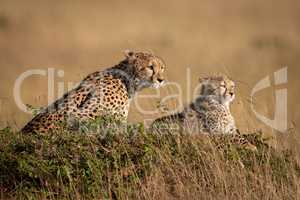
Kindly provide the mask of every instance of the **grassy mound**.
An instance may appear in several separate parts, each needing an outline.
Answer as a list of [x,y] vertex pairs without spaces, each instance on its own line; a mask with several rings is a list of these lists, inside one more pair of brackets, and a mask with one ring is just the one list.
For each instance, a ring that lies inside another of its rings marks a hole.
[[176,134],[162,134],[150,133],[145,130],[142,124],[109,126],[113,123],[101,122],[106,125],[104,133],[90,126],[83,131],[77,132],[62,131],[45,135],[30,134],[24,135],[5,129],[0,131],[0,190],[2,199],[296,199],[300,193],[300,169],[294,154],[289,151],[277,151],[265,145],[259,135],[251,136],[251,140],[257,144],[258,151],[254,152],[238,148],[231,144],[226,145],[221,149],[217,149],[214,140],[200,135]]

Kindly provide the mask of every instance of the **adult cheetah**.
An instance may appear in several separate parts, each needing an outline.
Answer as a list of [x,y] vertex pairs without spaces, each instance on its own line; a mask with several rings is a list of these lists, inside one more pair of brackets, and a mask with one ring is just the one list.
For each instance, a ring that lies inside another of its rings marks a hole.
[[214,76],[202,78],[199,80],[201,85],[198,98],[188,106],[181,112],[176,114],[163,117],[155,120],[152,125],[152,129],[169,129],[184,130],[189,133],[207,133],[210,135],[216,135],[220,136],[229,135],[233,136],[232,141],[252,150],[256,149],[256,147],[248,142],[243,136],[239,134],[235,124],[235,121],[230,111],[230,103],[235,99],[235,83],[226,76],[223,75],[219,76]]
[[126,120],[128,112],[130,101],[137,92],[144,88],[151,87],[158,87],[162,85],[164,81],[163,73],[166,66],[163,60],[151,53],[141,52],[135,52],[127,50],[125,52],[125,59],[116,65],[103,71],[98,71],[91,74],[81,81],[79,86],[63,95],[62,97],[44,109],[27,124],[21,131],[24,133],[32,132],[45,133],[51,130],[57,130],[59,127],[58,123],[66,122],[72,126],[69,122],[85,121],[108,115],[112,115],[119,119]]

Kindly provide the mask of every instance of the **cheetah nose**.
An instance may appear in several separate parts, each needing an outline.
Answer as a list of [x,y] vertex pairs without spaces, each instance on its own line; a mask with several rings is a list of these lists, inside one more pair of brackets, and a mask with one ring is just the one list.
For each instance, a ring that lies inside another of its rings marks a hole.
[[161,83],[165,80],[161,78],[158,78],[157,81]]
[[228,93],[232,96],[235,94],[232,92]]

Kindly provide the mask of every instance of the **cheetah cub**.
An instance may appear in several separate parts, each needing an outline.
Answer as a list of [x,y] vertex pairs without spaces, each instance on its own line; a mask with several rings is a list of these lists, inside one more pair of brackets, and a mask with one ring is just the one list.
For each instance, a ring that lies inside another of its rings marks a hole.
[[179,130],[183,129],[189,133],[207,133],[210,135],[216,135],[220,136],[229,135],[234,135],[233,141],[253,150],[255,150],[254,145],[251,145],[248,141],[238,134],[234,119],[230,111],[230,103],[235,99],[235,83],[226,76],[215,76],[203,78],[200,79],[200,87],[199,96],[187,107],[180,113],[163,117],[158,119],[153,122],[152,127],[157,130],[164,129],[172,129]]
[[58,124],[64,122],[74,121],[85,121],[108,115],[112,115],[119,119],[126,120],[128,113],[130,101],[136,93],[144,88],[151,87],[155,87],[156,88],[162,85],[164,81],[163,73],[166,66],[162,59],[150,53],[140,52],[135,52],[127,50],[125,53],[125,59],[116,65],[103,71],[98,71],[91,74],[81,81],[79,86],[63,95],[62,97],[44,109],[27,124],[20,132],[26,133],[31,132],[45,133],[51,130],[56,130],[59,128]]

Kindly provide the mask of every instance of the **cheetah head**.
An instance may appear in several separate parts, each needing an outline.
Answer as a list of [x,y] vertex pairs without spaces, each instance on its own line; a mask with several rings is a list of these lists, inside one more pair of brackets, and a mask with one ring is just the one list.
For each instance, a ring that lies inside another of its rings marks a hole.
[[148,87],[152,87],[157,88],[163,85],[165,81],[163,74],[164,71],[166,66],[163,60],[160,58],[150,53],[140,52],[134,52],[126,49],[125,54],[126,59],[125,61],[134,68],[135,80],[135,84],[138,90]]
[[202,78],[199,79],[201,85],[200,94],[202,96],[209,96],[221,103],[221,104],[228,105],[234,100],[235,96],[235,83],[226,76],[222,75],[220,76],[214,76],[210,77]]

